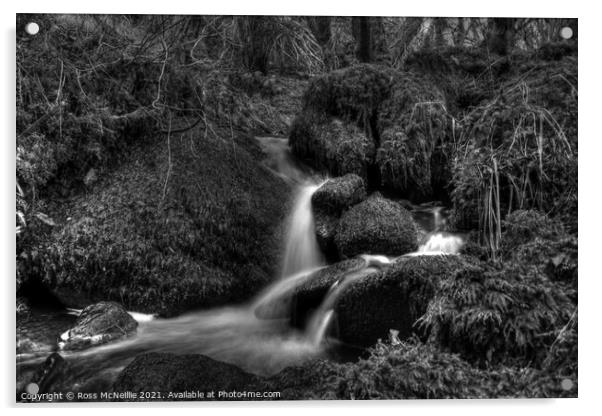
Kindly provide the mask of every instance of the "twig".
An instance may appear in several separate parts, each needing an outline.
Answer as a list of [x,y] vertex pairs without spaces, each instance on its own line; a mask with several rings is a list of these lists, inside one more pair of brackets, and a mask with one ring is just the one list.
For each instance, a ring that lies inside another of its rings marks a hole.
[[168,181],[172,169],[171,154],[170,140],[171,130],[171,126],[172,118],[170,113],[169,122],[169,130],[167,134],[168,157],[168,168],[165,181],[164,184],[162,197],[162,201],[165,199]]

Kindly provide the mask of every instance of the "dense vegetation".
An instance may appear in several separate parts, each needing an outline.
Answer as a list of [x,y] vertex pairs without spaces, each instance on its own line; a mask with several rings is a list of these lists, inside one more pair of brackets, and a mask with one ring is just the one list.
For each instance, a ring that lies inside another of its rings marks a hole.
[[[408,339],[376,343],[365,357],[354,362],[319,361],[288,369],[266,380],[285,398],[447,398],[576,396],[577,389],[577,21],[557,19],[399,18],[355,17],[18,15],[16,160],[17,290],[20,297],[42,290],[68,306],[83,307],[95,301],[118,301],[128,308],[167,315],[248,299],[274,276],[280,257],[281,223],[289,208],[290,185],[260,163],[265,156],[252,137],[258,135],[288,136],[292,152],[315,168],[340,178],[314,195],[320,243],[332,259],[351,257],[373,247],[373,239],[383,237],[377,248],[381,254],[398,255],[416,249],[417,239],[411,215],[392,198],[415,202],[440,200],[452,209],[448,231],[465,230],[468,240],[462,257],[455,259],[408,260],[368,284],[352,286],[347,297],[361,299],[369,288],[376,294],[371,304],[401,302],[382,282],[404,293],[412,290],[419,295],[403,303],[412,319],[402,321]],[[21,27],[33,19],[43,28],[36,37],[25,34]],[[560,39],[559,28],[572,26],[573,40]]]

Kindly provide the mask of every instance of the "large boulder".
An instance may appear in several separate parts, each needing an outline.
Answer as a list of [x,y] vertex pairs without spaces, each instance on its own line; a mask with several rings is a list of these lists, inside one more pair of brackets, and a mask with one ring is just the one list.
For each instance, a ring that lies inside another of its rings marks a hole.
[[105,172],[91,190],[64,200],[53,201],[47,212],[57,225],[21,261],[33,280],[39,280],[67,307],[82,308],[99,301],[110,300],[121,302],[129,310],[172,316],[193,309],[246,300],[271,280],[279,264],[281,223],[287,214],[291,190],[284,180],[262,165],[263,152],[251,137],[237,138],[227,141],[193,132],[189,139],[165,141],[164,137],[148,140],[130,149],[127,160],[113,171]]
[[350,285],[341,295],[335,307],[335,320],[333,327],[336,336],[345,343],[358,346],[367,346],[373,344],[379,339],[386,339],[390,330],[396,330],[400,339],[405,339],[420,330],[414,324],[423,315],[441,282],[459,273],[478,277],[484,272],[479,263],[471,259],[456,255],[424,255],[402,257],[390,266],[378,273],[373,274]]
[[[215,399],[224,400],[231,397],[218,397],[219,392],[233,392],[260,391],[265,389],[262,382],[257,376],[247,373],[233,365],[218,361],[202,355],[177,355],[169,353],[147,353],[136,357],[119,375],[113,387],[114,392],[141,391],[161,392],[163,398],[160,400],[211,400],[211,397],[169,397],[170,393],[174,394],[190,392],[215,392]],[[241,400],[240,396],[232,398]]]
[[333,176],[353,172],[364,178],[373,186],[402,194],[413,199],[432,200],[434,196],[447,198],[448,185],[451,179],[450,162],[447,157],[454,126],[448,112],[445,95],[434,83],[432,79],[414,73],[404,72],[378,65],[360,64],[316,77],[311,81],[305,94],[303,111],[298,115],[291,130],[290,141],[293,153],[309,161],[314,167],[328,170]]
[[349,258],[361,254],[378,254],[396,256],[415,251],[417,247],[417,230],[416,225],[410,213],[398,203],[376,195],[361,203],[354,206],[341,217],[335,239],[336,246],[343,258]]
[[138,324],[126,310],[122,305],[114,302],[100,302],[87,307],[81,312],[76,321],[74,327],[65,332],[61,337],[62,341],[59,344],[60,348],[67,350],[79,349],[97,345],[113,341],[135,334]]
[[312,196],[312,205],[315,211],[321,211],[338,216],[345,210],[358,203],[366,199],[366,189],[363,178],[355,174],[348,174],[343,176],[330,179],[319,188]]

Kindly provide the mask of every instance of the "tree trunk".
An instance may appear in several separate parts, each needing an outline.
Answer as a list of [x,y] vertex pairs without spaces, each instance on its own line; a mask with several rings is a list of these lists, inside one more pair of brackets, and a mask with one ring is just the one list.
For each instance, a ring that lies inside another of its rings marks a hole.
[[309,27],[316,40],[320,45],[323,48],[328,44],[331,38],[331,16],[308,16],[306,19]]
[[352,17],[352,34],[356,42],[356,56],[360,62],[384,62],[388,60],[388,54],[385,35],[384,21],[382,17],[367,17]]
[[489,27],[489,32],[487,38],[487,45],[491,53],[492,52],[504,56],[509,54],[514,46],[515,26],[515,18],[492,18]]
[[360,62],[372,62],[373,60],[372,39],[370,27],[370,18],[365,16],[361,16],[359,17],[352,17],[352,33],[357,43],[356,48],[356,56]]

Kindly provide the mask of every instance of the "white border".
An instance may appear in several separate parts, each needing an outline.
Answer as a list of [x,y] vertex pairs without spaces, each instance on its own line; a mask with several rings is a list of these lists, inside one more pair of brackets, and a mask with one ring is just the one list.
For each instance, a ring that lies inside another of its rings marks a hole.
[[[542,412],[547,415],[588,414],[601,407],[596,401],[600,384],[600,313],[601,279],[597,259],[600,246],[599,203],[602,156],[601,136],[600,46],[602,19],[592,2],[564,1],[545,1],[507,0],[496,2],[450,0],[446,1],[390,1],[372,0],[363,2],[306,0],[289,3],[263,0],[210,2],[173,0],[159,2],[110,0],[100,2],[23,0],[18,2],[7,0],[2,4],[2,27],[4,63],[1,67],[3,91],[1,102],[2,130],[2,163],[1,188],[5,201],[2,205],[3,264],[6,271],[3,276],[4,314],[1,345],[4,371],[1,378],[0,391],[3,406],[13,406],[9,411],[15,411],[14,402],[14,219],[15,55],[14,36],[16,12],[196,14],[291,14],[437,16],[508,16],[579,17],[579,82],[581,91],[579,114],[579,182],[580,276],[579,399],[555,400],[511,400],[359,402],[202,403],[196,404],[130,404],[134,413],[146,408],[149,414],[165,414],[161,407],[178,407],[177,412],[188,411],[195,414],[222,411],[263,415],[268,413],[306,416],[315,412],[342,412],[353,415],[363,415],[370,411],[449,415],[485,414],[506,416],[510,413]],[[19,412],[75,414],[87,413],[107,415],[116,404],[94,404],[93,406],[73,405],[63,408],[43,406],[28,407],[20,406]]]

